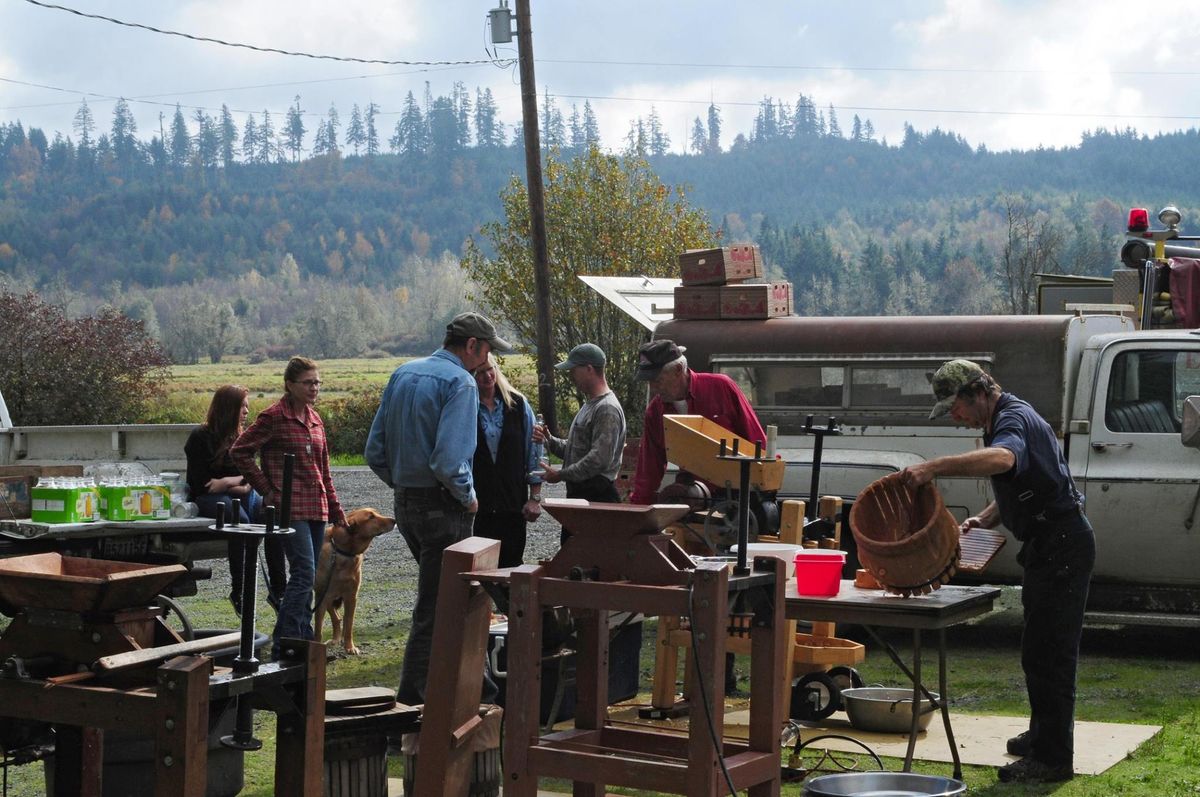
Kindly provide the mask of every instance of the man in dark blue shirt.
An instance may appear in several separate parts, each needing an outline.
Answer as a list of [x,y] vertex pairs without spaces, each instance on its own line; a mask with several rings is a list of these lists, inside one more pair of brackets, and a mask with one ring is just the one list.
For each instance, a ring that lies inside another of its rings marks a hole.
[[1073,778],[1073,723],[1078,655],[1089,582],[1095,557],[1095,539],[1054,431],[1029,404],[1002,389],[977,363],[959,359],[943,364],[931,381],[937,402],[930,416],[931,420],[949,413],[956,422],[983,430],[984,447],[968,453],[937,458],[909,467],[903,472],[906,483],[915,488],[940,476],[990,476],[995,500],[960,526],[964,534],[972,528],[992,528],[1002,522],[1023,545],[1017,557],[1024,570],[1022,597],[1024,616],[1022,662],[1031,709],[1030,729],[1008,741],[1007,752],[1021,758],[998,769],[1001,782],[1057,782]]

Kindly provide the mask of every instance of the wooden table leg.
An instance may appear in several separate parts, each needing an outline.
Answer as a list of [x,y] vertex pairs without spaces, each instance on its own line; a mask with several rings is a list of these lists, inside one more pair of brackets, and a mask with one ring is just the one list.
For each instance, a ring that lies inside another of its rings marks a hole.
[[[749,738],[749,748],[754,751],[772,751],[779,757],[780,731],[787,713],[784,707],[790,695],[790,681],[782,677],[783,672],[790,675],[793,656],[795,622],[784,620],[784,563],[776,560],[777,578],[774,587],[774,598],[768,617],[764,607],[755,618],[751,636],[751,700]],[[748,792],[751,797],[780,797],[780,779],[775,779],[751,786]]]
[[[576,686],[577,696],[575,722],[577,728],[597,730],[603,728],[607,717],[609,657],[609,611],[586,610],[575,613],[577,641],[576,668]],[[605,790],[604,784],[576,781],[573,790],[574,797],[603,797]]]

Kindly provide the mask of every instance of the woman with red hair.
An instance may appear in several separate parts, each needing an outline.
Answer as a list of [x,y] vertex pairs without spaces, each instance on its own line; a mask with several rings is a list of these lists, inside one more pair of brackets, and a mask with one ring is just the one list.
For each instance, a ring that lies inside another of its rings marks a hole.
[[[239,385],[223,385],[217,389],[210,403],[205,421],[190,434],[185,446],[187,465],[187,481],[191,498],[197,505],[201,516],[215,519],[218,505],[225,505],[225,518],[230,522],[248,523],[255,519],[262,502],[261,496],[252,489],[235,465],[230,455],[230,447],[243,430],[249,410],[247,388]],[[268,570],[268,600],[276,607],[286,584],[285,556],[281,540],[270,539],[264,547]],[[228,545],[232,588],[229,598],[239,616],[242,606],[241,578],[243,563],[241,542],[232,538]],[[232,503],[235,498],[241,502],[239,517],[233,518]]]

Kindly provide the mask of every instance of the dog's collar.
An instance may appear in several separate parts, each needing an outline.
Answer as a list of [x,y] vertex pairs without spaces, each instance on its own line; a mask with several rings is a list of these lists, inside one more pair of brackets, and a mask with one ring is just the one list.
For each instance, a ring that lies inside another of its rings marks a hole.
[[331,549],[335,554],[340,555],[347,558],[354,558],[356,554],[340,549],[332,540],[330,541]]

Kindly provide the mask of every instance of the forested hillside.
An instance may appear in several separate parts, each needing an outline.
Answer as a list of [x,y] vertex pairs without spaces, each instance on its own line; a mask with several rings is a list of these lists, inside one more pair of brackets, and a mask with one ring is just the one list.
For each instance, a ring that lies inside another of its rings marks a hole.
[[[320,338],[321,315],[357,308],[365,318],[352,339],[336,345],[337,354],[424,347],[463,295],[457,258],[482,224],[500,218],[500,189],[524,170],[520,131],[501,123],[488,93],[455,85],[451,95],[417,100],[410,94],[394,131],[378,130],[372,106],[353,109],[345,126],[334,108],[310,135],[297,113],[275,123],[267,113],[238,122],[229,114],[184,116],[178,108],[169,127],[142,138],[122,101],[106,126],[82,103],[71,132],[25,129],[19,120],[0,125],[0,282],[60,297],[77,311],[108,302],[159,328],[175,359],[187,361],[211,352],[212,318],[222,317],[232,333],[217,348],[226,351],[288,347]],[[907,129],[901,141],[878,140],[869,121],[855,117],[845,133],[831,107],[827,116],[803,95],[793,103],[764,98],[752,131],[722,131],[718,107],[696,122],[686,155],[675,154],[655,115],[631,121],[623,152],[644,158],[667,185],[682,185],[691,204],[706,211],[727,240],[759,242],[772,272],[796,283],[799,310],[810,313],[1022,311],[1029,293],[1014,281],[1014,268],[1105,274],[1112,268],[1127,206],[1176,203],[1188,218],[1200,204],[1192,177],[1200,163],[1200,135],[1195,130],[1147,138],[1130,131],[1096,131],[1070,149],[996,153],[970,146],[952,131]],[[551,157],[568,160],[598,142],[590,106],[564,112],[542,97],[542,133]],[[418,320],[398,329],[394,319],[405,305]],[[180,333],[188,313],[199,317]],[[168,341],[168,325],[181,340]]]

